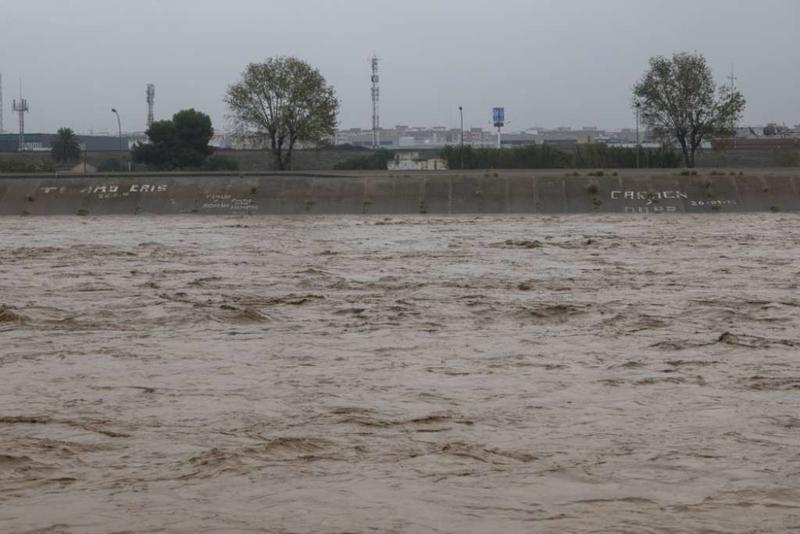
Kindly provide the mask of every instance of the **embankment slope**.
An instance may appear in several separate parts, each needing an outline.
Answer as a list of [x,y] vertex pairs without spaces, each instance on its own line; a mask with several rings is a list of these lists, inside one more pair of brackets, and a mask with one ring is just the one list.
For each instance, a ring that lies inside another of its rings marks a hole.
[[139,174],[98,176],[0,175],[0,215],[221,214],[343,214],[590,213],[655,213],[800,211],[800,168],[785,169],[682,172],[649,170],[594,173],[567,171],[526,171],[410,173],[367,172],[363,173]]

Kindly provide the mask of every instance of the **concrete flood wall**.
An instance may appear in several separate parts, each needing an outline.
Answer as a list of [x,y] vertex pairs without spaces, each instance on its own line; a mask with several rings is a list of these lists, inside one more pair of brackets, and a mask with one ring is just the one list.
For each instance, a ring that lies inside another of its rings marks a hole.
[[520,172],[464,175],[457,173],[395,175],[386,173],[368,173],[357,175],[268,174],[252,175],[136,175],[100,177],[0,176],[0,215],[70,215],[149,214],[359,214],[542,213],[665,213],[775,211],[800,211],[800,169],[742,174],[734,172],[723,175],[684,175],[662,171],[624,172],[617,176],[575,176],[562,172]]

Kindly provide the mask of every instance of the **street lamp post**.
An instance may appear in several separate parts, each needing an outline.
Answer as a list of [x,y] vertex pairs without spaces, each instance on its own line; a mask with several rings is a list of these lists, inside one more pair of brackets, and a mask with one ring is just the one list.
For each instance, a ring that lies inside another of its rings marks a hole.
[[463,114],[463,107],[459,105],[460,121],[460,158],[461,170],[464,171],[464,137]]
[[640,145],[639,122],[640,110],[641,106],[641,102],[636,101],[635,105],[636,115],[636,168],[639,169],[640,167]]
[[112,113],[114,113],[116,117],[118,124],[119,147],[120,159],[120,170],[122,170],[123,156],[123,144],[122,140],[121,121],[120,116],[118,112],[115,108],[112,108]]

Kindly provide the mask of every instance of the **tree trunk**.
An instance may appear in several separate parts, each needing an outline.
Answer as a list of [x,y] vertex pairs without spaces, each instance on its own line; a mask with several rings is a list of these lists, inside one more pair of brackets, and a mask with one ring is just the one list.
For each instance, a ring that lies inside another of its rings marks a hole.
[[694,162],[693,151],[690,151],[690,149],[686,142],[685,138],[678,137],[678,141],[681,146],[682,152],[684,159],[685,164],[687,168],[691,168],[694,166]]
[[282,157],[283,147],[283,139],[277,136],[275,132],[270,132],[270,147],[276,162],[279,170],[284,170],[284,165]]
[[689,147],[685,145],[681,145],[681,152],[683,152],[683,162],[686,166],[687,168],[691,168],[692,166],[692,157],[690,153],[689,152]]
[[283,154],[284,152],[283,148],[283,144],[279,142],[274,142],[272,145],[272,151],[276,162],[278,166],[278,170],[285,170],[285,166]]
[[293,170],[291,166],[291,164],[293,153],[293,149],[295,142],[293,139],[290,139],[286,154],[287,155],[286,160],[286,164],[289,168],[289,170]]
[[284,165],[282,157],[282,149],[279,147],[273,147],[272,149],[272,153],[277,164],[278,168],[278,170],[284,170]]

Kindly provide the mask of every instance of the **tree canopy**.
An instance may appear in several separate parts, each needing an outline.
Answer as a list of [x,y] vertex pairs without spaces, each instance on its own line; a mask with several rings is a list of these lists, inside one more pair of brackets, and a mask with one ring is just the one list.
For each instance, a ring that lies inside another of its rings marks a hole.
[[640,111],[643,122],[652,128],[655,135],[676,140],[680,146],[687,167],[695,167],[695,153],[705,139],[713,135],[728,135],[732,132],[745,107],[745,99],[734,87],[722,85],[718,88],[713,79],[711,70],[702,54],[679,53],[670,58],[656,56],[651,59],[649,69],[635,86],[633,92],[634,104]]
[[279,168],[284,171],[290,164],[293,151],[298,141],[321,144],[334,135],[339,104],[333,89],[326,81],[319,71],[303,61],[295,58],[282,56],[267,59],[264,63],[249,63],[240,81],[229,87],[225,99],[239,133],[267,140]]
[[51,156],[54,161],[59,162],[66,162],[75,161],[79,159],[82,151],[79,142],[78,138],[73,130],[69,128],[60,128],[52,141]]
[[214,133],[210,117],[204,113],[191,109],[187,109],[177,112],[170,120],[166,120],[153,122],[146,132],[150,143],[136,145],[133,150],[133,161],[146,164],[150,167],[161,170],[168,170],[184,168],[198,168],[202,166],[213,152],[213,148],[208,145]]

